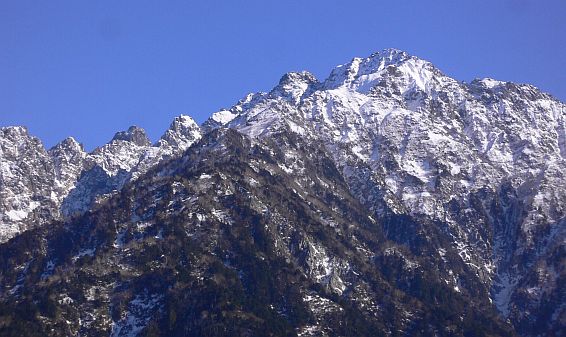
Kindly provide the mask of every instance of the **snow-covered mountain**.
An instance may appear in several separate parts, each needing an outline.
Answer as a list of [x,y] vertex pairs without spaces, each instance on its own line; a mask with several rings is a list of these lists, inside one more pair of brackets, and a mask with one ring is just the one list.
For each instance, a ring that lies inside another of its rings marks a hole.
[[[564,245],[566,238],[566,105],[532,86],[486,79],[463,83],[448,77],[430,63],[398,50],[390,49],[336,67],[327,79],[321,82],[308,72],[286,74],[269,94],[253,94],[257,99],[242,110],[240,103],[228,111],[234,114],[223,124],[253,138],[269,137],[270,133],[285,128],[310,140],[323,142],[359,199],[372,211],[377,219],[393,214],[407,214],[441,224],[451,247],[437,247],[436,252],[441,258],[447,249],[452,250],[490,287],[490,298],[504,315],[518,321],[531,320],[557,295],[560,299],[549,317],[564,317],[564,290],[560,283],[564,278]],[[457,289],[461,288],[457,274],[446,279]],[[417,233],[399,233],[408,241]],[[437,240],[426,235],[422,238],[430,242]],[[291,160],[288,170],[295,170]]]
[[201,137],[200,128],[188,115],[175,118],[170,127],[156,144],[152,146],[143,129],[133,126],[126,131],[118,132],[109,143],[96,149],[90,153],[86,153],[81,145],[74,138],[70,137],[46,151],[40,140],[28,134],[24,127],[4,127],[0,129],[0,140],[1,144],[0,161],[2,168],[0,179],[0,191],[2,198],[0,229],[0,243],[18,234],[37,225],[83,213],[93,207],[98,199],[120,190],[124,183],[136,179],[163,159],[178,156]]
[[[251,314],[259,320],[243,330],[254,336],[263,322],[278,322],[277,328],[304,336],[347,335],[347,326],[400,335],[559,335],[566,322],[565,266],[566,256],[566,105],[532,86],[481,78],[467,84],[448,77],[430,63],[393,48],[337,66],[323,82],[307,72],[287,73],[271,92],[249,94],[230,108],[217,111],[199,128],[190,117],[180,116],[153,146],[141,129],[134,127],[116,134],[112,141],[88,154],[71,137],[48,151],[21,127],[3,128],[0,183],[3,241],[33,226],[39,236],[47,237],[37,261],[27,259],[27,247],[4,262],[3,301],[11,305],[26,280],[41,277],[26,270],[30,268],[61,276],[54,266],[78,269],[77,262],[109,271],[120,270],[121,282],[110,276],[69,281],[98,287],[106,300],[94,306],[76,294],[58,303],[72,317],[88,313],[95,324],[87,327],[50,321],[45,326],[62,323],[71,335],[111,330],[114,337],[150,331],[151,321],[163,331],[203,334],[205,322],[227,326],[232,314],[247,323]],[[191,289],[203,296],[231,281],[244,298],[264,281],[259,264],[277,276],[270,289],[284,297],[236,302],[240,305],[211,317],[219,297],[197,304],[140,280],[160,269],[172,289]],[[65,238],[40,226],[56,219],[65,219],[63,225],[77,241],[69,251],[52,244]],[[207,311],[206,317],[184,312],[189,323],[171,322],[171,311],[184,307]],[[24,246],[33,233],[19,236],[6,245]],[[198,250],[185,263],[175,249]],[[304,278],[284,282],[281,267]],[[157,249],[163,254],[152,264],[143,257]],[[116,307],[116,300],[131,297],[128,305]],[[115,313],[112,318],[100,314],[110,306]],[[31,286],[29,291],[39,294],[44,289]],[[178,280],[184,274],[191,286]]]
[[27,229],[29,223],[43,223],[54,218],[56,210],[55,201],[56,189],[61,188],[56,185],[56,168],[53,161],[38,138],[29,135],[27,130],[23,127],[11,127],[7,128],[0,128],[0,217],[0,237],[3,241]]

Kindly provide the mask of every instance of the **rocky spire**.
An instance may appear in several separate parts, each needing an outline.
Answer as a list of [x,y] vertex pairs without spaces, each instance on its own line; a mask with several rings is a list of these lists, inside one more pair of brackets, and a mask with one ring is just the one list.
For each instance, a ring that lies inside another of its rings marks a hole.
[[139,127],[135,126],[131,126],[127,131],[121,131],[115,134],[112,141],[119,140],[128,141],[133,143],[139,146],[147,146],[151,144],[149,139],[146,134],[145,130]]
[[156,146],[162,147],[167,146],[183,151],[196,141],[201,138],[201,133],[200,128],[196,122],[189,116],[185,115],[180,115],[174,119],[169,128],[162,136],[156,144]]

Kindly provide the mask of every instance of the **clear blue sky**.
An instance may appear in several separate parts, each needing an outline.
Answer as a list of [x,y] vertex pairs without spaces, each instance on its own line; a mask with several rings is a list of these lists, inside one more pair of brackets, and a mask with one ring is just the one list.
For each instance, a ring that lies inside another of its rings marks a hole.
[[388,47],[398,48],[430,61],[450,76],[467,82],[479,76],[533,84],[566,102],[566,0],[485,0],[463,1],[448,0],[360,1],[353,0],[215,1],[97,1],[56,1],[1,0],[0,5],[0,126],[25,125],[49,147],[70,134],[83,143],[89,150],[108,141],[115,132],[134,124],[146,129],[152,140],[156,140],[177,114],[190,114],[200,123],[221,107],[229,107],[248,92],[270,90],[287,71],[309,70],[323,80],[334,66]]

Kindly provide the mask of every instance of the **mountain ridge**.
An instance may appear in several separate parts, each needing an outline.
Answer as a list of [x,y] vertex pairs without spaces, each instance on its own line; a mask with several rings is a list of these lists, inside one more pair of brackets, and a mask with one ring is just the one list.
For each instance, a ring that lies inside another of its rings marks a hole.
[[[426,296],[400,280],[415,279],[415,271],[433,273],[449,291],[471,298],[480,307],[491,303],[519,334],[527,336],[559,331],[565,316],[564,272],[566,229],[566,187],[564,173],[566,165],[566,109],[564,104],[532,86],[484,79],[464,83],[448,77],[430,63],[396,49],[389,49],[337,66],[322,83],[308,72],[288,72],[269,93],[249,94],[229,109],[221,109],[199,126],[189,117],[179,117],[153,146],[139,129],[118,133],[111,142],[86,155],[69,139],[66,144],[75,151],[65,151],[58,161],[49,161],[38,145],[38,140],[28,139],[29,146],[37,152],[35,160],[67,182],[59,194],[69,193],[65,198],[34,194],[31,186],[21,208],[6,209],[5,214],[23,214],[24,209],[42,210],[39,224],[59,219],[57,201],[62,204],[63,221],[72,222],[123,197],[122,188],[136,188],[139,178],[152,182],[159,177],[185,176],[171,168],[158,174],[160,168],[174,162],[190,170],[202,160],[196,153],[217,153],[243,165],[238,156],[250,154],[258,161],[252,170],[273,176],[284,175],[285,185],[294,186],[301,205],[311,207],[308,195],[335,190],[335,184],[343,184],[351,196],[383,234],[390,251],[378,245],[370,258],[381,263],[374,272],[385,273],[392,258],[405,267],[395,272],[398,289],[427,304]],[[347,271],[346,265],[357,263],[330,253],[338,239],[313,243],[314,237],[307,236],[301,245],[270,232],[267,236],[283,245],[271,248],[276,256],[285,256],[287,248],[297,255],[296,267],[306,271],[308,279],[355,306],[361,303],[352,292],[361,279]],[[341,208],[326,210],[320,201],[316,201],[321,213],[319,220],[307,220],[324,223],[321,232],[345,223],[332,219]],[[195,215],[191,226],[200,226],[200,217],[209,215],[223,223],[235,209],[224,203],[220,208]],[[294,143],[318,147],[319,159],[295,147]],[[323,335],[334,329],[319,320],[312,335]],[[210,165],[211,174],[225,183],[222,166]],[[2,132],[18,136],[25,133],[21,128],[10,131],[3,127]],[[49,191],[53,174],[41,183]],[[311,176],[314,167],[324,168],[320,176]],[[350,243],[365,252],[368,248],[358,241]],[[246,189],[264,186],[247,181]],[[257,195],[258,200],[273,204],[273,200]],[[157,200],[153,208],[167,213]],[[201,198],[215,198],[213,189]],[[414,330],[405,325],[400,329],[406,333]],[[99,254],[84,247],[94,258]],[[135,216],[131,223],[144,223]],[[261,171],[260,165],[270,167],[269,171]],[[201,179],[207,180],[209,173],[202,173]],[[307,260],[298,257],[311,252]],[[313,193],[308,186],[319,186]],[[6,160],[1,160],[4,175]],[[216,162],[211,154],[206,160]]]

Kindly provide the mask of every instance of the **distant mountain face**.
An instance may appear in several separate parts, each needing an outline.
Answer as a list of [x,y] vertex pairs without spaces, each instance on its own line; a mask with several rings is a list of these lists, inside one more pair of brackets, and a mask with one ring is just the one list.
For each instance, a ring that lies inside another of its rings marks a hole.
[[95,206],[98,200],[118,191],[127,182],[137,178],[162,159],[176,156],[180,154],[201,137],[200,128],[189,116],[180,116],[175,119],[168,130],[156,144],[152,146],[143,129],[131,126],[127,131],[118,132],[110,142],[88,154],[77,141],[70,137],[46,151],[38,139],[29,135],[24,127],[6,127],[0,129],[0,140],[1,144],[0,161],[2,168],[0,179],[0,193],[2,197],[0,231],[0,242],[4,242],[14,236],[30,228],[50,222],[81,214]]
[[48,151],[22,127],[1,128],[0,137],[1,241],[16,237],[0,246],[0,334],[36,330],[40,335],[89,336],[181,335],[214,336],[250,335],[351,336],[377,335],[508,336],[560,335],[566,325],[565,267],[566,263],[566,105],[531,86],[486,79],[463,83],[450,78],[428,62],[392,48],[338,67],[322,82],[307,72],[285,74],[272,92],[250,94],[231,108],[214,113],[200,128],[188,117],[180,116],[153,146],[141,129],[134,127],[116,134],[111,142],[87,154],[71,137]]

